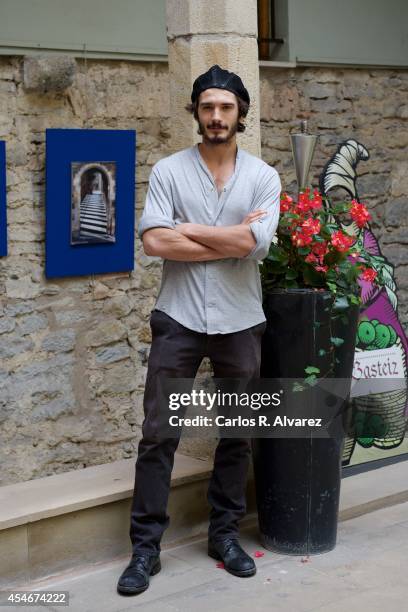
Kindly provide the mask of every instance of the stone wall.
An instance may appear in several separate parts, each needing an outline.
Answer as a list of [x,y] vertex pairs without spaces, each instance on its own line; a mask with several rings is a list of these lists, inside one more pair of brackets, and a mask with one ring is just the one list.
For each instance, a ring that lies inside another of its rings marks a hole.
[[0,441],[2,469],[0,483],[5,484],[134,456],[143,416],[142,399],[150,337],[149,317],[160,278],[161,260],[143,256],[138,238],[136,243],[137,263],[134,272],[49,280],[44,277],[44,239],[45,227],[44,178],[45,129],[77,127],[137,129],[136,207],[138,216],[142,210],[151,165],[165,154],[169,133],[169,114],[167,66],[161,64],[103,61],[88,61],[86,66],[79,60],[72,86],[61,92],[36,93],[23,87],[23,58],[3,58],[0,63],[0,138],[7,141],[8,220],[9,256],[0,259]]
[[[167,65],[120,61],[78,61],[71,86],[61,91],[38,92],[23,88],[23,58],[0,59],[0,138],[7,141],[8,223],[9,255],[0,259],[0,441],[2,470],[0,485],[135,456],[143,418],[142,400],[150,340],[149,318],[160,283],[161,260],[145,256],[136,236],[136,269],[129,273],[46,280],[44,274],[44,139],[47,126],[137,129],[136,216],[142,211],[151,166],[169,151],[169,105]],[[339,141],[350,135],[360,140],[371,152],[371,160],[361,165],[360,192],[370,208],[383,252],[396,266],[402,321],[407,322],[408,263],[407,198],[408,194],[406,148],[408,141],[407,72],[307,69],[285,70],[261,69],[262,155],[279,170],[285,189],[294,189],[294,175],[289,146],[288,132],[305,114],[310,116],[310,129],[322,133],[313,168],[316,177]],[[181,445],[183,452],[206,457],[214,446],[185,440]],[[209,363],[203,362],[201,371],[205,371]]]
[[366,203],[373,217],[371,226],[378,238],[382,253],[395,267],[400,319],[407,330],[408,316],[408,75],[408,70],[366,69],[333,69],[317,68],[277,69],[265,68],[260,71],[262,158],[276,168],[280,174],[285,189],[295,191],[295,175],[290,150],[288,130],[295,126],[299,129],[299,118],[307,118],[311,132],[320,134],[311,171],[311,181],[318,187],[318,177],[324,165],[336,150],[337,145],[348,138],[354,138],[363,144],[370,152],[370,160],[359,163],[357,184],[360,200]]

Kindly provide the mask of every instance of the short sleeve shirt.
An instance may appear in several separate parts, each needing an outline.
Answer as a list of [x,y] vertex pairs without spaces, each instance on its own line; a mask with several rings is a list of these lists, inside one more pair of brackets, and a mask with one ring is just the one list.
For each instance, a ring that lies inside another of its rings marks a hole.
[[156,227],[176,228],[178,223],[193,223],[218,226],[227,226],[240,224],[249,212],[259,209],[267,210],[267,215],[249,224],[257,244],[246,256],[198,262],[164,259],[161,286],[154,308],[164,312],[189,329],[207,334],[230,333],[248,328],[266,320],[262,306],[262,293],[259,266],[259,261],[265,258],[279,222],[281,184],[277,171],[262,160],[238,147],[234,172],[219,194],[213,177],[201,155],[198,146],[194,145],[162,159],[152,167],[144,210],[138,228],[139,238],[146,230]]

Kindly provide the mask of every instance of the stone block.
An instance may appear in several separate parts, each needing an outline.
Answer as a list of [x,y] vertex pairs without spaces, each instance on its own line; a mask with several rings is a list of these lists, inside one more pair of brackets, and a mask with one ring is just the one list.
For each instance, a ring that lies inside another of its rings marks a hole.
[[232,33],[244,36],[257,36],[257,0],[218,0],[215,4],[211,2],[203,2],[195,0],[167,0],[167,35],[170,40],[178,36],[187,36],[197,34],[219,34],[224,35]]
[[64,329],[51,332],[43,339],[41,346],[42,350],[56,353],[65,352],[73,350],[75,344],[76,334],[74,330],[70,329]]
[[395,163],[392,174],[391,187],[391,193],[394,197],[405,196],[405,199],[408,195],[408,161],[403,161]]
[[105,393],[109,395],[130,392],[136,390],[138,385],[137,376],[134,366],[126,362],[122,362],[109,368],[104,371],[103,379],[97,389],[97,394],[103,394]]
[[336,97],[337,92],[337,88],[335,84],[327,83],[320,83],[312,82],[307,84],[304,88],[304,96],[314,99],[323,99],[331,97]]
[[133,307],[132,303],[126,295],[121,296],[117,296],[109,300],[106,300],[103,307],[103,312],[119,318],[119,319],[129,314]]
[[[405,197],[398,198],[392,199],[386,203],[385,208],[385,223],[387,226],[398,227],[402,224],[408,224],[408,197]],[[404,231],[408,234],[408,228]]]
[[48,321],[47,317],[43,314],[34,313],[24,316],[20,317],[18,320],[18,326],[19,332],[23,335],[31,334],[35,333],[44,329],[48,326]]
[[96,358],[96,362],[100,364],[107,364],[122,360],[128,358],[130,355],[130,348],[128,344],[124,342],[122,342],[97,351],[95,356]]
[[72,85],[77,66],[74,58],[67,55],[36,55],[34,56],[25,56],[23,65],[24,87],[27,91],[42,93],[63,91]]
[[2,317],[0,320],[0,334],[6,333],[12,331],[15,327],[15,320],[10,318]]
[[23,525],[0,531],[0,547],[1,551],[0,560],[0,589],[7,590],[28,581],[30,576],[29,571],[29,561],[28,546],[27,525]]
[[34,342],[29,338],[20,338],[19,335],[13,334],[8,336],[2,336],[2,341],[0,344],[0,357],[6,359],[11,358],[17,355],[20,355],[29,351],[34,348]]
[[85,340],[88,346],[92,346],[96,347],[111,343],[123,339],[126,335],[127,331],[125,326],[119,321],[112,319],[103,320],[93,329],[86,334]]
[[21,278],[15,279],[11,279],[7,280],[5,284],[6,288],[6,293],[9,298],[22,298],[26,299],[38,297],[41,291],[41,287],[39,283],[33,283],[30,275],[28,274]]

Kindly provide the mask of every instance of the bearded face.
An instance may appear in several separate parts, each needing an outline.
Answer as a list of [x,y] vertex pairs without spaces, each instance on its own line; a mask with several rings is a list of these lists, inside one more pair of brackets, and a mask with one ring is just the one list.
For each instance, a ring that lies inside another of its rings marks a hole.
[[203,142],[209,145],[225,144],[229,142],[237,132],[239,116],[237,97],[231,92],[216,88],[211,88],[201,93],[197,111],[197,119],[199,126],[198,132],[203,136]]

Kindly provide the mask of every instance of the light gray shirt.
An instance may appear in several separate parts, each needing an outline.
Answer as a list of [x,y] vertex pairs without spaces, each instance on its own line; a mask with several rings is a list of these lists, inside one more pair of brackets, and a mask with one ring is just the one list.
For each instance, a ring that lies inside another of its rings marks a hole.
[[164,260],[161,287],[154,307],[164,312],[189,329],[210,334],[229,333],[245,329],[265,321],[262,305],[262,293],[258,261],[263,259],[267,254],[279,221],[281,184],[277,171],[262,160],[238,147],[234,172],[219,195],[214,179],[199,151],[199,146],[195,145],[159,160],[152,168],[144,210],[138,228],[139,237],[148,229],[155,227],[175,228],[178,223],[188,222],[207,225],[224,226],[240,224],[248,213],[258,209],[264,209],[269,213],[249,225],[257,243],[249,254],[240,258],[234,257],[217,260],[196,262]]

